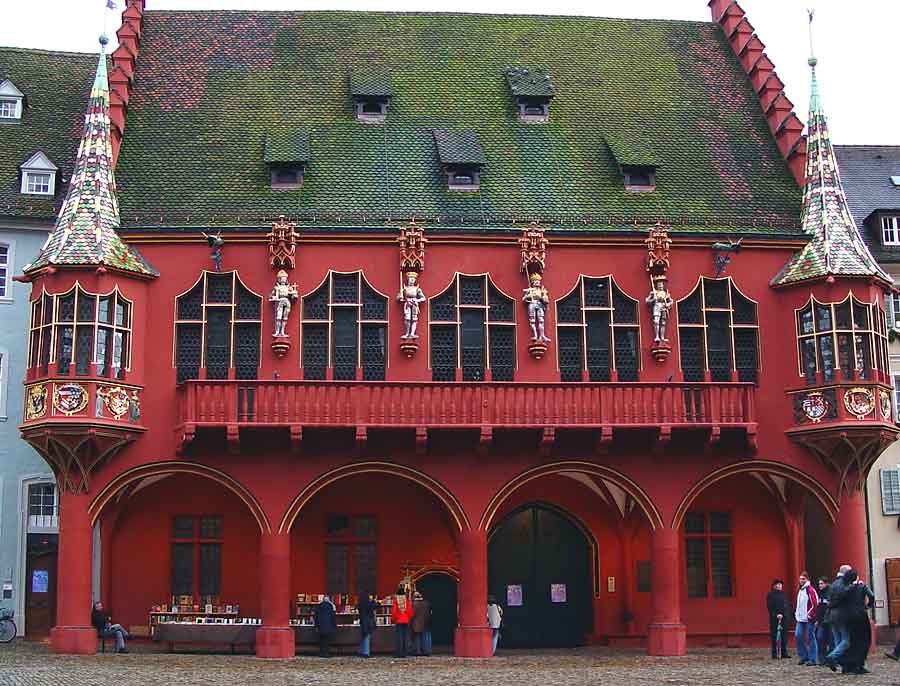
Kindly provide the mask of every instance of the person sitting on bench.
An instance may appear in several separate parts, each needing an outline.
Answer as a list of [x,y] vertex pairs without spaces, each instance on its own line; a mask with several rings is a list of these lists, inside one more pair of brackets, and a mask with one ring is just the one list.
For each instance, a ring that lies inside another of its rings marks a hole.
[[109,613],[105,612],[102,602],[97,601],[94,606],[91,616],[91,623],[97,629],[99,637],[103,639],[110,638],[115,638],[116,642],[116,653],[127,653],[125,646],[125,638],[130,638],[128,632],[119,624],[111,624]]

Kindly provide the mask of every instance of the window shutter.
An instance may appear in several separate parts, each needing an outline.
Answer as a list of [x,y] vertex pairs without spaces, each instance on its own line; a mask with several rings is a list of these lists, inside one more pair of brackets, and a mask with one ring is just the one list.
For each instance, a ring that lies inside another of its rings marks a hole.
[[881,469],[880,472],[882,499],[883,515],[890,515],[900,514],[900,468]]

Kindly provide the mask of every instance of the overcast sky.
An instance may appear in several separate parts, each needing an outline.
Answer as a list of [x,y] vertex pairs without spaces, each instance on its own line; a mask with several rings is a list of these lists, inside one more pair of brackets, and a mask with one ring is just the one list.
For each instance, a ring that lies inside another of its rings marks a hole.
[[[739,0],[774,63],[801,120],[806,121],[809,79],[808,58],[807,7],[816,9],[814,28],[815,51],[819,61],[818,73],[833,140],[845,144],[900,144],[900,77],[897,52],[900,2],[893,0]],[[293,10],[337,9],[347,10],[444,11],[544,14],[558,14],[710,20],[706,0],[556,0],[552,3],[535,0],[456,0],[452,3],[436,0],[146,0],[147,9],[260,9]],[[72,51],[95,51],[104,20],[104,0],[0,0],[0,45]],[[115,0],[119,8],[109,22],[114,48],[114,32],[125,0]]]

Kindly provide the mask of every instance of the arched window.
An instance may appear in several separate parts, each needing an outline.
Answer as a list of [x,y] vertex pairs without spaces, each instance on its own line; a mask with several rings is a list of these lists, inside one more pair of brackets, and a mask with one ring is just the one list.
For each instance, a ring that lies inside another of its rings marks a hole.
[[493,284],[487,275],[468,276],[457,273],[447,288],[429,301],[430,325],[430,360],[433,381],[456,381],[456,369],[460,368],[462,381],[483,381],[486,377],[486,370],[490,368],[492,381],[513,381],[515,366],[515,319],[514,300],[503,293]]
[[879,305],[860,302],[851,294],[841,303],[822,303],[811,297],[807,305],[797,310],[797,323],[800,371],[809,385],[817,382],[817,372],[821,372],[823,381],[834,381],[836,369],[841,369],[843,379],[850,379],[850,372],[855,371],[858,379],[871,379],[873,370],[878,369],[887,374],[888,363],[886,318],[884,312]]
[[50,361],[56,361],[59,375],[90,375],[94,373],[91,364],[96,365],[96,373],[101,376],[119,376],[129,367],[130,357],[132,303],[121,295],[117,289],[105,295],[89,293],[77,285],[64,294],[51,295],[44,292],[32,304],[29,352],[29,367],[38,367],[41,373],[48,373]]
[[387,298],[371,287],[361,272],[341,273],[329,271],[324,281],[316,290],[302,298],[302,362],[304,379],[327,379],[327,369],[331,366],[333,380],[356,380],[360,368],[362,380],[381,380],[385,379],[387,322]]
[[611,276],[599,277],[581,276],[573,290],[556,302],[556,309],[559,367],[562,381],[610,381],[614,369],[619,381],[634,381],[638,379],[640,364],[640,338],[637,300],[626,295],[617,285]]
[[205,368],[207,379],[228,379],[231,367],[235,370],[234,377],[238,379],[256,379],[260,360],[261,296],[253,292],[243,284],[235,271],[219,273],[205,271],[192,288],[176,298],[176,331],[175,362],[178,383],[199,377],[200,369]]
[[730,381],[735,370],[739,381],[756,382],[759,368],[759,356],[757,304],[740,293],[730,277],[718,279],[702,277],[694,291],[677,303],[679,341],[681,366],[685,381],[703,381],[708,371],[710,380],[720,382]]

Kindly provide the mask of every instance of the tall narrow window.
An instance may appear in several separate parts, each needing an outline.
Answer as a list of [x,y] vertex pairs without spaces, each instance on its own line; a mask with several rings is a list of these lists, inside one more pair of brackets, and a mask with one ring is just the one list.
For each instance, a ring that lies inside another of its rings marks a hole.
[[703,381],[708,371],[711,381],[730,381],[735,371],[739,381],[756,382],[759,368],[759,342],[756,304],[740,292],[729,277],[718,279],[702,277],[692,293],[678,302],[678,322],[681,366],[685,381]]
[[860,302],[851,294],[841,303],[821,303],[813,298],[796,312],[800,373],[810,385],[817,383],[817,372],[822,373],[822,381],[834,381],[836,369],[840,369],[843,379],[850,379],[853,372],[858,379],[870,379],[875,369],[888,373],[887,317],[879,305]]
[[700,512],[690,511],[685,515],[684,524],[686,577],[688,597],[693,598],[720,597],[733,597],[732,553],[732,527],[730,514],[721,512]]
[[129,367],[132,304],[116,290],[106,295],[91,294],[77,286],[64,294],[52,295],[44,293],[32,303],[29,355],[29,367],[38,367],[41,373],[47,373],[50,361],[57,361],[59,375],[90,375],[93,371],[90,364],[95,364],[98,375],[119,377]]
[[325,550],[326,564],[326,585],[328,593],[351,593],[362,596],[376,591],[377,577],[377,523],[375,517],[366,515],[361,516],[329,515],[327,521]]
[[640,340],[637,302],[622,291],[611,276],[599,277],[582,276],[572,291],[556,302],[558,349],[560,374],[563,381],[582,381],[586,370],[588,381],[610,381],[614,370],[619,381],[634,381],[638,379],[640,364]]
[[361,272],[341,273],[329,271],[323,283],[313,292],[302,298],[302,365],[305,379],[327,379],[327,369],[331,366],[333,380],[357,380],[357,369],[363,380],[384,380],[386,361],[387,298],[371,287]]
[[205,272],[190,290],[176,298],[176,325],[175,364],[178,382],[198,378],[202,367],[208,379],[227,379],[232,368],[236,379],[256,379],[260,356],[260,340],[262,297],[245,287],[236,271],[221,273]]
[[171,564],[171,595],[176,596],[190,595],[204,603],[211,597],[220,596],[222,583],[223,519],[222,515],[211,515],[195,516],[175,516],[172,521],[172,531],[170,548]]
[[5,243],[0,243],[0,298],[4,299],[11,298],[12,294],[11,273],[11,267],[10,260],[11,252],[10,245]]
[[457,367],[461,370],[462,381],[484,381],[489,370],[493,381],[510,381],[514,379],[515,361],[515,323],[514,300],[503,293],[493,284],[487,275],[467,276],[456,273],[448,288],[429,301],[430,323],[430,360],[433,381],[455,381]]

